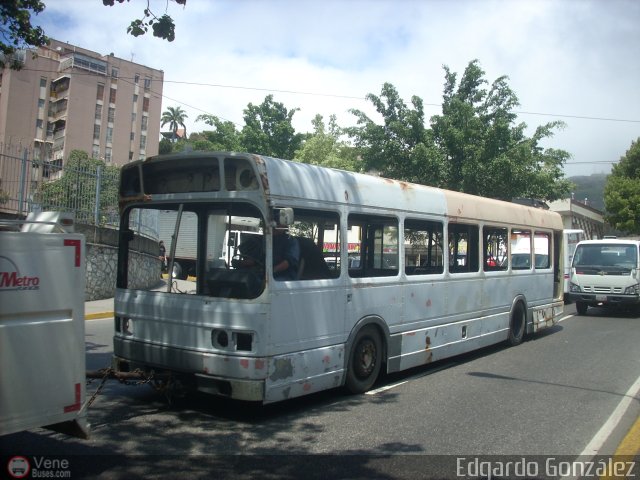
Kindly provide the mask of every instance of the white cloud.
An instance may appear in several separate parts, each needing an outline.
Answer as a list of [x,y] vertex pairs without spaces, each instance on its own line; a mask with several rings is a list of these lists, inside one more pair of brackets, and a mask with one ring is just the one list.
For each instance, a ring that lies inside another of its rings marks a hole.
[[[199,113],[209,113],[242,124],[242,112],[249,102],[260,104],[272,89],[275,99],[289,108],[301,108],[294,117],[297,130],[310,131],[312,118],[319,112],[326,117],[335,113],[343,126],[355,121],[347,111],[355,107],[373,113],[371,105],[362,100],[368,92],[378,94],[384,82],[393,83],[408,104],[412,95],[420,96],[427,105],[441,103],[444,63],[460,75],[470,60],[478,58],[489,82],[504,74],[521,101],[520,111],[633,120],[637,122],[616,122],[521,114],[518,119],[532,127],[560,118],[568,124],[547,145],[569,151],[573,156],[572,162],[617,161],[640,134],[640,61],[636,51],[640,42],[640,3],[633,0],[562,0],[482,0],[346,0],[241,0],[189,1],[185,9],[169,1],[168,12],[176,21],[176,40],[170,43],[148,36],[135,38],[125,33],[130,21],[141,16],[147,2],[133,1],[109,7],[77,0],[48,0],[46,11],[37,18],[50,36],[106,54],[113,52],[116,56],[164,70],[165,78],[163,109],[180,103],[189,115],[189,131],[203,130],[206,125],[193,122]],[[608,171],[609,164],[582,163],[565,168],[569,175]],[[163,0],[151,0],[151,8],[162,15],[167,3]],[[427,116],[440,112],[438,107],[426,106]],[[292,94],[284,91],[328,94],[333,96]]]

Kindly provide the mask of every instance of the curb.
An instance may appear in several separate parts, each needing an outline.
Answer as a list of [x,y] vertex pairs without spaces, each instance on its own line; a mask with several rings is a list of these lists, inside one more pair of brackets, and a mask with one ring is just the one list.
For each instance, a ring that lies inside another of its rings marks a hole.
[[106,311],[104,312],[99,312],[95,313],[85,314],[85,320],[90,320],[108,318],[115,316],[113,311]]

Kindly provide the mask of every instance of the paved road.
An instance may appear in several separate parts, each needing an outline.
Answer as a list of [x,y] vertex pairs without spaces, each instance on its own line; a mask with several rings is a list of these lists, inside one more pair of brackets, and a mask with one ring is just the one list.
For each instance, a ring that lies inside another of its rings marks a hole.
[[[336,390],[262,407],[201,395],[176,400],[171,404],[148,386],[129,386],[110,381],[89,411],[93,437],[86,442],[39,429],[1,438],[1,450],[22,455],[88,455],[87,465],[74,467],[105,478],[129,478],[132,471],[152,477],[179,470],[197,477],[215,469],[217,477],[254,478],[344,477],[355,478],[416,478],[424,473],[455,479],[457,459],[492,455],[570,460],[584,452],[637,381],[639,371],[640,318],[627,314],[615,314],[591,309],[587,317],[569,316],[562,323],[514,348],[498,346],[403,373],[384,377],[368,395],[351,396]],[[112,319],[87,321],[87,369],[94,369],[110,365]],[[618,424],[598,442],[600,453],[612,454],[640,412],[640,398],[636,396]]]

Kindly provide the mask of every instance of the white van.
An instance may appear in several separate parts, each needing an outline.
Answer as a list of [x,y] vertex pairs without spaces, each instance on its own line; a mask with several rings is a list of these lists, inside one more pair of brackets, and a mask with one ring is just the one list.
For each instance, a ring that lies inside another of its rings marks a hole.
[[572,264],[569,291],[570,300],[576,302],[576,308],[579,315],[585,315],[589,306],[636,306],[640,304],[640,296],[639,241],[628,240],[604,239],[602,240],[590,240],[579,242],[576,248]]

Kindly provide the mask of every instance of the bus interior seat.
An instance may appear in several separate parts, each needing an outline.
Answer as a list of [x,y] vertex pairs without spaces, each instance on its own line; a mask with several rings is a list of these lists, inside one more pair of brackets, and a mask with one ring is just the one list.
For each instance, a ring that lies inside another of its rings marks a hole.
[[301,273],[298,277],[300,279],[317,279],[332,278],[335,276],[329,268],[324,259],[321,248],[311,239],[306,237],[295,237],[298,242],[300,249],[300,263],[303,265]]

